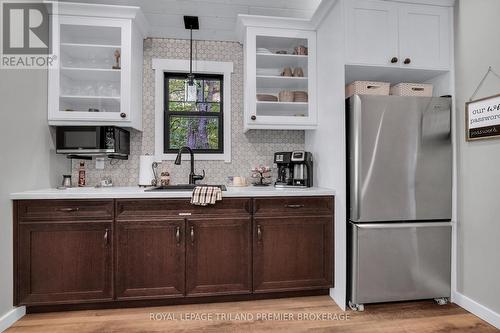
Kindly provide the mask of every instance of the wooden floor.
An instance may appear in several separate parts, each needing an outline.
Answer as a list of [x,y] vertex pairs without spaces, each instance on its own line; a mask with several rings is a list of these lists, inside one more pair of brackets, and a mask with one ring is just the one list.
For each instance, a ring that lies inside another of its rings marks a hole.
[[[439,306],[430,301],[399,303],[387,305],[367,305],[364,312],[342,312],[328,296],[316,296],[271,300],[174,306],[143,308],[63,312],[27,315],[6,331],[10,333],[17,332],[71,332],[75,333],[90,332],[194,332],[198,331],[209,332],[302,332],[306,331],[323,332],[341,332],[345,333],[356,332],[376,333],[381,332],[412,332],[416,333],[437,332],[443,333],[454,332],[480,333],[485,332],[499,332],[494,327],[455,305]],[[317,316],[315,320],[304,320],[304,315]],[[155,315],[163,320],[151,320],[150,315]],[[221,318],[224,314],[232,318]],[[281,316],[273,319],[268,316]]]

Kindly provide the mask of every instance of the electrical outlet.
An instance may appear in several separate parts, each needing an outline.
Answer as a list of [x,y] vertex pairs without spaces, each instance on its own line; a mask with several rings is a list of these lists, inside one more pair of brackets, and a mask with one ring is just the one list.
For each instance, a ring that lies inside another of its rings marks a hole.
[[103,162],[105,162],[105,158],[103,157],[98,157],[94,160],[96,161],[96,169],[101,170],[105,169],[104,168],[105,163]]

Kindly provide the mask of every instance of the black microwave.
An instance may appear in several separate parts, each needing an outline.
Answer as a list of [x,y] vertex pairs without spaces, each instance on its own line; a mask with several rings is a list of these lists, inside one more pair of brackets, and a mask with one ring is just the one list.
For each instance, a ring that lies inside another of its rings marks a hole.
[[128,130],[113,126],[58,126],[56,129],[56,153],[65,154],[69,157],[83,157],[100,156],[104,155],[112,158],[127,159],[130,152],[130,134]]

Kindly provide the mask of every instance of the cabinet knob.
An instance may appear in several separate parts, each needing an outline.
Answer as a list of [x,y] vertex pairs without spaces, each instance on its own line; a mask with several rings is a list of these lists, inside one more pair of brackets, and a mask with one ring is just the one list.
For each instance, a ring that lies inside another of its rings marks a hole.
[[257,117],[254,115],[252,115],[251,118],[251,120],[256,120]]
[[403,63],[407,65],[411,63],[411,59],[410,58],[406,58]]
[[127,114],[125,113],[120,113],[120,117],[122,118],[126,118],[127,116]]
[[396,63],[400,60],[396,57],[393,57],[390,61],[392,63]]

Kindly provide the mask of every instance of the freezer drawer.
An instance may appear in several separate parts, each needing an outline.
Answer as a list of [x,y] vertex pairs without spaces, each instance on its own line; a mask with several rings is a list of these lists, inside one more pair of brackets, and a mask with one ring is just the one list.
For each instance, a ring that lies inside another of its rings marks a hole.
[[451,222],[434,222],[432,223],[402,223],[358,224],[350,223],[350,285],[348,298],[355,304],[436,298],[450,296],[451,264]]

